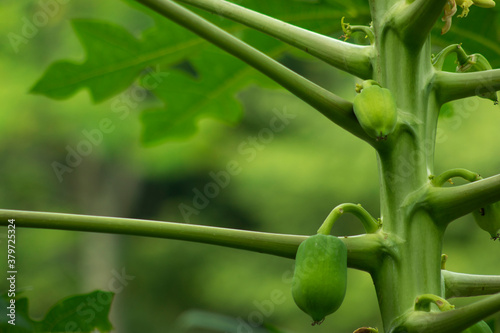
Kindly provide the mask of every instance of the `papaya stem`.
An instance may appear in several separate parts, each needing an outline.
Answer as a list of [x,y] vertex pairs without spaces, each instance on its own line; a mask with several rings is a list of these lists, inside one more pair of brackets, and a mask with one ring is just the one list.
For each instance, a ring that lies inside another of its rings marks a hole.
[[357,25],[351,25],[348,23],[344,22],[345,17],[342,17],[341,22],[342,29],[344,33],[342,37],[346,40],[350,38],[353,32],[363,32],[369,40],[372,45],[375,43],[375,36],[372,29],[371,28],[367,26]]
[[[11,210],[0,209],[0,226],[8,226],[8,219],[15,219],[17,228],[36,228],[105,233],[152,237],[158,238],[182,240],[215,245],[274,255],[287,258],[294,259],[299,245],[309,237],[304,235],[279,234],[191,224],[123,218],[42,212]],[[346,244],[348,251],[348,267],[371,272],[375,266],[380,264],[380,259],[390,250],[386,248],[388,243],[381,233],[339,238]]]
[[456,54],[458,63],[461,65],[465,64],[469,60],[469,56],[465,52],[461,46],[461,44],[453,44],[446,47],[434,57],[433,57],[432,61],[433,65],[436,70],[442,70],[445,60],[450,54],[454,53]]
[[448,257],[448,255],[444,254],[442,254],[441,257],[441,269],[444,270],[445,270],[446,264]]
[[427,38],[443,10],[447,0],[416,0],[406,6],[401,6],[401,9],[397,12],[393,13],[395,24],[395,28],[402,33],[403,38],[407,44],[419,49]]
[[454,333],[462,331],[500,310],[500,293],[459,308],[452,311],[436,312],[431,312],[415,311],[407,314],[403,321],[395,331],[413,333],[422,332],[445,333]]
[[371,47],[351,44],[308,30],[299,27],[254,11],[230,2],[221,0],[176,0],[176,1],[188,4],[209,12],[216,14],[242,24],[271,36],[308,53],[321,60],[337,68],[346,72],[362,78],[369,78],[372,74],[372,69],[370,61]]
[[496,175],[488,178],[478,180],[467,184],[451,187],[436,187],[432,186],[428,188],[426,193],[419,204],[427,209],[434,219],[442,224],[446,224],[460,217],[470,213],[485,206],[485,205],[500,201],[500,175]]
[[431,294],[424,294],[417,297],[415,301],[414,310],[417,311],[421,311],[430,312],[430,304],[434,304],[438,307],[440,311],[445,311],[452,310],[456,307],[444,299],[438,296]]
[[445,286],[445,298],[478,296],[495,294],[500,292],[500,275],[482,275],[459,273],[446,270],[442,270],[442,274]]
[[363,32],[369,40],[371,45],[375,43],[375,37],[373,33],[373,31],[370,27],[361,25],[354,25],[349,27],[352,32]]
[[438,71],[435,76],[434,84],[440,103],[444,104],[444,103],[468,97],[475,96],[480,92],[486,90],[492,92],[500,90],[500,69],[493,69],[489,70],[465,73],[454,73]]
[[431,178],[431,182],[434,186],[439,187],[443,186],[448,181],[453,178],[458,177],[462,178],[470,182],[474,182],[483,178],[477,173],[461,168],[454,168],[444,172],[438,176]]
[[327,217],[321,226],[318,230],[317,234],[322,234],[329,235],[334,224],[339,217],[345,213],[350,213],[356,216],[362,223],[366,233],[374,233],[381,227],[381,223],[370,215],[360,204],[347,203],[343,203],[335,207]]

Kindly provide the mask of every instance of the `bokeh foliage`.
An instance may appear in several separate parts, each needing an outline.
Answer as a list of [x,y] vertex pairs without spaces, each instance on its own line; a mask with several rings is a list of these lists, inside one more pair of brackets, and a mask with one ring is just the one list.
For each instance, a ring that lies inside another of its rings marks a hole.
[[[151,93],[141,90],[140,81],[118,82],[108,90],[117,92],[132,84],[122,95],[108,95],[95,106],[88,91],[80,90],[68,100],[57,101],[26,93],[52,62],[62,59],[84,62],[84,52],[72,29],[71,19],[101,19],[123,27],[137,40],[156,22],[172,30],[174,25],[157,18],[151,19],[120,1],[92,2],[71,2],[61,5],[55,16],[15,52],[5,37],[11,32],[20,34],[24,17],[30,19],[42,9],[38,2],[7,0],[0,24],[5,43],[0,44],[2,115],[0,125],[0,144],[2,184],[0,195],[3,208],[132,217],[186,222],[179,209],[181,203],[193,205],[194,191],[213,181],[209,173],[224,171],[229,161],[238,161],[242,171],[197,215],[192,215],[189,222],[210,225],[285,233],[313,234],[334,205],[344,202],[359,202],[374,215],[378,215],[378,185],[375,153],[365,144],[333,125],[302,102],[226,56],[218,65],[215,57],[207,58],[203,52],[218,53],[201,40],[197,50],[184,50],[169,64],[159,64],[171,88],[191,91],[201,100],[205,91],[195,88],[216,85],[218,76],[226,77],[226,60],[249,75],[216,99],[211,109],[232,127],[208,118],[199,121],[197,134],[191,138],[151,147],[141,146],[141,110],[162,108],[164,104]],[[311,330],[309,318],[294,305],[290,292],[289,273],[293,267],[293,261],[242,251],[176,241],[43,230],[19,229],[18,234],[18,285],[30,300],[30,312],[41,318],[52,304],[68,295],[99,289],[108,290],[115,273],[123,269],[134,278],[117,290],[111,321],[119,332],[166,332],[180,322],[215,322],[238,326],[242,320],[256,318],[257,304],[268,304],[272,293],[282,293],[284,300],[268,315],[260,311],[267,323],[291,332],[307,332]],[[478,98],[455,102],[453,113],[441,119],[436,156],[436,173],[454,167],[464,167],[488,176],[498,173],[500,150],[495,136],[500,118],[500,109]],[[474,226],[472,218],[466,217],[449,228],[444,250],[449,256],[448,269],[483,274],[498,274],[499,244],[491,242],[487,234]],[[347,99],[353,99],[355,80],[314,60],[213,15],[205,15],[214,22],[264,48],[273,47],[271,53],[293,69]],[[318,332],[349,332],[360,326],[380,326],[375,293],[368,275],[350,269],[346,300],[340,310],[314,330]],[[474,7],[466,20],[456,20],[448,35],[439,36],[440,24],[435,28],[436,51],[453,42],[462,42],[468,53],[480,52],[487,56],[494,68],[500,66],[496,12]],[[322,19],[296,23],[336,37],[341,37],[340,18],[345,15],[352,24],[369,24],[365,1],[352,1],[348,8],[333,1],[296,1],[293,5],[311,8],[309,14],[320,13]],[[71,173],[64,173],[62,183],[54,173],[53,161],[64,163],[69,149],[76,149],[86,138],[83,131],[95,130],[103,119],[110,119],[113,127]],[[255,148],[254,158],[238,149],[242,144],[248,146],[268,127],[274,114],[274,110],[285,111],[297,116],[283,129]],[[356,220],[345,216],[333,229],[335,235],[357,234],[363,230]],[[242,5],[279,15],[284,6],[256,1],[239,1]],[[163,100],[166,106],[183,109],[190,100],[185,96],[178,105],[174,93]],[[144,92],[143,103],[126,104],[126,99],[139,91]],[[127,113],[116,113],[116,105],[127,106]]]

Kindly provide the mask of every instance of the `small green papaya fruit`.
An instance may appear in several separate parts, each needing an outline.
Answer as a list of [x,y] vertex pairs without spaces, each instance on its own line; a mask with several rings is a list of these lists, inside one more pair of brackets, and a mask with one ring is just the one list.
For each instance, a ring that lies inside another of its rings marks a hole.
[[486,206],[477,211],[473,211],[473,216],[476,223],[480,228],[486,231],[490,234],[493,239],[499,238],[500,226],[500,202],[497,202]]
[[309,237],[300,244],[296,256],[295,269],[292,284],[292,291],[293,299],[300,309],[312,317],[313,321],[312,325],[319,324],[323,321],[326,316],[336,311],[342,303],[345,296],[347,279],[347,249],[345,245],[341,240],[334,236],[321,234],[317,234]]
[[489,326],[483,321],[479,321],[479,322],[470,327],[462,332],[463,333],[493,333]]
[[394,131],[397,121],[397,107],[393,96],[390,90],[381,87],[375,84],[370,84],[364,87],[358,95],[353,99],[353,106],[354,112],[361,126],[368,135],[379,140],[384,140]]

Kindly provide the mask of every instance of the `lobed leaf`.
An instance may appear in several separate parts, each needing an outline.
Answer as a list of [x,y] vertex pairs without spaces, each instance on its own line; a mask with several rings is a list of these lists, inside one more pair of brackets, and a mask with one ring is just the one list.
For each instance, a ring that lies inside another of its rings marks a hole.
[[[0,332],[12,333],[66,332],[79,332],[84,333],[97,332],[110,332],[113,328],[108,318],[114,293],[97,290],[87,294],[74,295],[61,300],[50,308],[43,320],[39,321],[30,318],[28,311],[28,298],[20,298],[15,300],[15,325],[8,323],[9,317],[4,315],[0,320]],[[6,308],[11,302],[4,296],[0,298],[0,305]]]
[[[135,1],[125,0],[129,4],[150,16],[155,24],[138,38],[122,27],[115,24],[89,19],[73,20],[73,27],[86,53],[86,59],[81,63],[66,60],[54,62],[30,91],[55,99],[67,99],[81,89],[88,89],[94,102],[101,102],[125,90],[149,67],[159,67],[170,76],[151,92],[165,104],[158,108],[145,110],[141,118],[143,125],[143,143],[150,144],[169,139],[184,139],[196,132],[197,122],[201,119],[209,117],[234,125],[242,116],[242,107],[236,99],[236,93],[252,82],[269,85],[270,81],[241,61],[214,49],[211,45],[192,33],[180,27],[149,9],[139,5]],[[239,4],[296,25],[326,34],[340,31],[340,19],[344,13],[339,8],[360,20],[369,21],[368,8],[359,0],[348,3],[332,0],[326,2],[290,1],[285,7],[280,2],[238,1]],[[195,9],[193,10],[271,56],[278,57],[288,50],[282,43],[234,22]],[[174,67],[183,62],[189,62],[196,72],[195,76],[189,76]]]
[[42,332],[92,332],[97,329],[100,332],[110,332],[113,328],[108,318],[114,293],[97,290],[88,294],[76,295],[66,298],[56,303],[48,312],[42,321],[37,324],[37,331]]

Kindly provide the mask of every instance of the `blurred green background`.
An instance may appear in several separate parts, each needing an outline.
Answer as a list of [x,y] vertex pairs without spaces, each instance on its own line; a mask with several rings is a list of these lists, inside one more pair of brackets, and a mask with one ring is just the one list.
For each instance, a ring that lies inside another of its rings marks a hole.
[[[143,106],[131,108],[129,116],[119,120],[111,111],[113,99],[94,106],[85,90],[63,102],[29,94],[28,90],[52,61],[62,59],[83,60],[83,52],[68,22],[73,18],[100,18],[123,24],[137,33],[150,23],[120,1],[73,1],[63,5],[57,14],[15,53],[6,36],[10,32],[20,33],[24,17],[29,17],[40,9],[38,1],[3,1],[0,25],[3,41],[0,45],[1,108],[0,135],[1,207],[13,209],[128,217],[183,222],[280,233],[313,234],[333,207],[344,202],[360,203],[375,216],[379,216],[376,154],[370,147],[334,125],[295,97],[282,90],[266,90],[252,85],[238,95],[246,111],[240,125],[232,127],[210,120],[200,120],[198,134],[191,139],[148,148],[141,146],[139,114]],[[99,289],[117,291],[111,317],[117,332],[181,332],[186,326],[188,332],[264,332],[241,323],[262,321],[285,332],[351,332],[362,326],[381,326],[373,285],[367,273],[349,269],[349,283],[345,303],[319,327],[311,327],[309,318],[296,307],[290,294],[290,274],[294,268],[292,260],[214,246],[162,239],[45,230],[17,229],[18,286],[30,300],[30,314],[41,318],[52,304],[64,297]],[[500,148],[496,135],[500,121],[500,108],[485,100],[472,98],[454,103],[454,112],[441,119],[436,154],[436,173],[455,167],[463,167],[479,172],[484,178],[500,171]],[[475,226],[471,217],[467,216],[452,224],[446,236],[444,251],[449,257],[447,268],[455,271],[482,274],[499,274],[500,244],[489,240],[488,234]],[[345,98],[353,99],[356,80],[317,61],[287,55],[282,62]],[[194,189],[201,189],[212,180],[208,174],[225,170],[227,163],[233,160],[240,162],[241,170],[208,206],[186,221],[179,210],[179,204],[193,205]],[[86,139],[82,131],[96,129],[103,118],[112,118],[114,127],[81,163],[59,181],[52,167],[54,161],[64,162],[69,147],[73,148]],[[250,158],[238,149],[269,126],[274,110],[285,110],[296,117],[280,132],[275,134]],[[360,223],[346,215],[334,226],[334,235],[351,235],[363,232]],[[1,228],[0,246],[6,247],[6,230]],[[116,284],[116,276],[124,273],[129,277]],[[455,300],[455,304],[463,304],[472,300]],[[215,327],[220,329],[199,328],[200,324]],[[5,270],[5,260],[1,259],[0,270]]]

